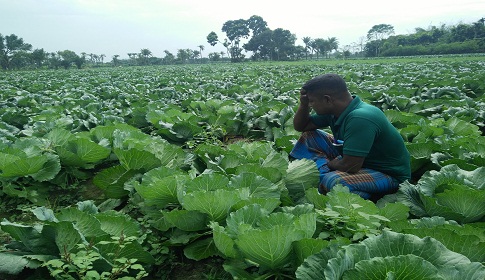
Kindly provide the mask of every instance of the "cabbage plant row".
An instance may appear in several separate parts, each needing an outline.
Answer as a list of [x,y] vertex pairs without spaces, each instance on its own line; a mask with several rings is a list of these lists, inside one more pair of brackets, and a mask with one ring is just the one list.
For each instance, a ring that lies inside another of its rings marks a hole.
[[[221,271],[229,279],[485,279],[485,273],[485,83],[485,61],[469,58],[458,59],[332,63],[205,65],[95,69],[68,71],[0,72],[0,171],[1,221],[0,276],[15,279],[67,279],[175,279],[171,267],[178,252],[193,261],[222,260]],[[402,184],[398,192],[373,203],[348,192],[345,187],[337,187],[326,196],[319,195],[316,189],[318,173],[313,162],[305,160],[289,161],[288,154],[299,135],[292,127],[292,119],[298,104],[298,89],[309,78],[327,72],[339,72],[348,82],[350,91],[382,109],[404,138],[411,155],[412,180]]]

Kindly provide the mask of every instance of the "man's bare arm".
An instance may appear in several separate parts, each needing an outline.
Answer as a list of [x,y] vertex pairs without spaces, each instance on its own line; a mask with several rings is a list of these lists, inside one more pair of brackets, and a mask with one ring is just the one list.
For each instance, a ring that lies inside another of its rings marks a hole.
[[300,89],[300,104],[294,117],[293,123],[295,130],[301,132],[305,131],[314,130],[318,128],[310,119],[310,112],[311,110],[309,106],[309,102],[308,98],[304,89]]
[[341,158],[337,158],[329,162],[328,163],[328,167],[332,170],[337,170],[349,173],[355,173],[359,171],[361,169],[365,159],[364,157],[360,157],[345,155]]

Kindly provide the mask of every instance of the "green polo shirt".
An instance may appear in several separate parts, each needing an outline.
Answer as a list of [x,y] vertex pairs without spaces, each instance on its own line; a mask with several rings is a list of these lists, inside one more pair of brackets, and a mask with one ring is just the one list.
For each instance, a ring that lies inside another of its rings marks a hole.
[[379,171],[395,178],[400,182],[410,179],[411,175],[410,164],[410,155],[405,146],[403,139],[397,130],[389,121],[384,114],[379,108],[363,102],[358,96],[354,96],[354,99],[339,117],[337,120],[333,115],[319,115],[315,114],[311,116],[311,121],[319,127],[330,127],[336,140],[343,140],[343,155],[347,155],[361,157],[365,157],[363,167]]

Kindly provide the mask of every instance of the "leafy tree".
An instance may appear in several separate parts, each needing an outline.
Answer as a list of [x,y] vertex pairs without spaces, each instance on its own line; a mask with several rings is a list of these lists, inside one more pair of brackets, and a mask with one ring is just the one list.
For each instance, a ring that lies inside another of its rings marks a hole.
[[472,25],[462,24],[462,23],[455,26],[450,29],[450,35],[451,42],[463,42],[467,40],[473,39],[476,37],[477,31],[478,29],[473,25]]
[[434,43],[436,42],[430,32],[421,28],[416,28],[416,32],[412,38],[418,44],[427,44]]
[[54,69],[58,69],[61,64],[61,59],[59,54],[55,52],[52,52],[47,55],[48,58],[47,59],[49,67],[49,68]]
[[295,50],[295,46],[296,36],[289,31],[281,28],[278,28],[273,31],[273,36],[272,36],[275,53],[277,60],[288,60]]
[[322,38],[316,38],[318,39],[314,39],[312,43],[312,47],[317,51],[317,60],[320,53],[324,58],[328,51],[330,51],[330,47],[327,40],[326,40]]
[[375,51],[375,57],[379,56],[379,54],[380,48],[382,44],[382,40],[393,34],[394,34],[394,28],[392,25],[386,24],[377,24],[379,25],[375,25],[368,31],[367,35],[367,39],[371,42],[373,42],[372,46]]
[[177,56],[177,61],[178,59],[181,63],[185,63],[192,57],[192,53],[193,51],[189,49],[178,49]]
[[394,34],[394,28],[392,25],[386,24],[377,24],[379,25],[375,25],[368,31],[367,35],[367,39],[370,40],[381,40],[386,38],[392,34]]
[[221,56],[219,52],[213,52],[208,54],[210,55],[208,56],[210,61],[219,61],[221,58]]
[[373,40],[375,41],[371,41],[367,42],[364,48],[365,55],[370,57],[377,56],[377,52],[378,53],[381,46],[379,41]]
[[369,56],[374,56],[377,50],[380,56],[424,55],[447,54],[470,53],[481,53],[485,51],[485,27],[482,21],[480,20],[471,24],[465,24],[461,23],[454,26],[447,26],[443,24],[440,26],[432,26],[426,29],[422,28],[416,28],[414,34],[391,36],[389,38],[378,41],[374,41],[366,45],[366,51]]
[[317,59],[319,52],[322,56],[326,57],[329,57],[330,52],[333,50],[337,50],[339,46],[338,41],[336,37],[329,37],[328,39],[318,38],[312,41],[310,39],[309,43],[309,46],[315,50],[317,51]]
[[257,60],[262,59],[267,60],[272,59],[272,55],[274,51],[273,45],[273,41],[272,39],[273,33],[270,29],[266,29],[266,30],[254,36],[243,46],[245,50],[253,52],[253,57],[252,55],[253,60]]
[[152,53],[149,49],[145,48],[146,49],[141,49],[139,55],[141,59],[142,57],[143,63],[144,65],[148,65],[149,59],[152,55]]
[[[229,43],[227,40],[227,39],[223,42],[220,41],[217,34],[213,31],[209,33],[207,37],[207,41],[211,46],[215,46],[217,43],[221,43],[226,49],[229,56]],[[221,55],[224,56],[224,54]]]
[[438,42],[443,39],[448,32],[446,25],[442,24],[440,27],[432,26],[431,27],[429,31],[434,42]]
[[[85,58],[84,56],[80,56],[76,55],[76,56],[73,62],[74,62],[74,65],[79,69],[81,69],[83,64],[85,63]],[[102,57],[106,56],[103,53]]]
[[45,52],[43,48],[41,49],[35,49],[32,53],[32,60],[35,64],[38,67],[42,67],[42,63],[46,60],[48,54]]
[[175,57],[170,51],[166,50],[163,52],[165,53],[165,57],[163,58],[163,62],[166,64],[173,64],[175,61]]
[[13,54],[11,58],[10,65],[9,69],[19,69],[28,67],[33,64],[32,63],[32,54],[26,51],[18,51]]
[[214,46],[219,42],[221,42],[218,39],[218,35],[213,31],[209,33],[206,38],[208,43],[212,46]]
[[118,66],[120,62],[119,59],[119,55],[113,55],[112,58],[112,62],[114,66]]
[[231,20],[227,21],[223,24],[222,31],[226,33],[228,41],[226,41],[226,48],[228,48],[231,59],[233,62],[237,62],[241,61],[243,57],[242,52],[242,48],[240,47],[240,43],[241,39],[246,38],[246,40],[249,36],[250,31],[247,20],[240,19],[238,20]]
[[60,61],[60,65],[67,69],[74,65],[79,69],[81,68],[85,61],[84,58],[85,57],[81,57],[74,52],[70,50],[65,50],[63,51],[59,51],[58,54],[59,55],[61,59]]
[[[225,47],[233,62],[241,61],[245,57],[242,54],[242,48],[240,47],[240,43],[241,39],[249,37],[250,31],[248,21],[243,19],[237,20],[231,20],[227,21],[223,24],[222,31],[225,32],[227,37],[222,44]],[[215,46],[218,42],[221,43],[218,38],[218,35],[213,31],[207,35],[207,41],[211,46]]]
[[343,53],[344,58],[346,59],[350,57],[351,53],[349,50],[344,50]]
[[266,29],[260,33],[254,36],[243,46],[246,51],[252,51],[254,60],[262,59],[283,60],[287,60],[294,57],[295,46],[296,36],[289,31],[279,28],[273,31],[269,29]]
[[[211,46],[215,46],[217,43],[221,43],[226,48],[228,56],[231,58],[231,61],[236,62],[242,61],[244,57],[242,53],[243,49],[247,51],[250,50],[254,52],[253,59],[266,57],[268,53],[273,53],[269,50],[270,46],[263,46],[263,41],[269,42],[268,36],[271,30],[267,27],[267,23],[261,16],[253,15],[247,20],[243,19],[226,21],[223,25],[221,30],[226,33],[227,38],[222,42],[219,40],[218,35],[214,32],[209,33],[207,37],[207,41]],[[241,49],[241,39],[250,39]]]
[[264,21],[262,17],[255,15],[254,15],[250,17],[247,22],[248,27],[252,32],[253,36],[256,36],[267,30],[268,30],[267,23],[268,22]]
[[228,39],[237,46],[238,46],[241,39],[243,38],[247,38],[249,35],[249,31],[250,31],[246,20],[242,19],[238,19],[240,20],[231,20],[227,21],[223,24],[222,31],[226,33]]
[[141,49],[140,54],[142,57],[147,58],[151,56],[152,56],[152,52],[148,49]]
[[295,46],[293,54],[290,57],[291,59],[296,60],[300,60],[306,57],[307,53],[305,47],[298,45],[299,46]]
[[3,69],[10,69],[10,64],[12,59],[17,52],[25,51],[29,51],[32,49],[32,45],[24,43],[23,39],[14,34],[4,36],[0,33],[0,64]]

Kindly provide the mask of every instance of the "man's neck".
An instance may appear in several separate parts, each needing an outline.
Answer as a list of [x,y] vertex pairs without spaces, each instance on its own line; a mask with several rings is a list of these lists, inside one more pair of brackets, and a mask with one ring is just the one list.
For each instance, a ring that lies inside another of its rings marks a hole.
[[349,97],[345,99],[336,101],[335,105],[335,113],[333,114],[336,120],[342,114],[351,103],[353,100],[353,96],[349,95]]

